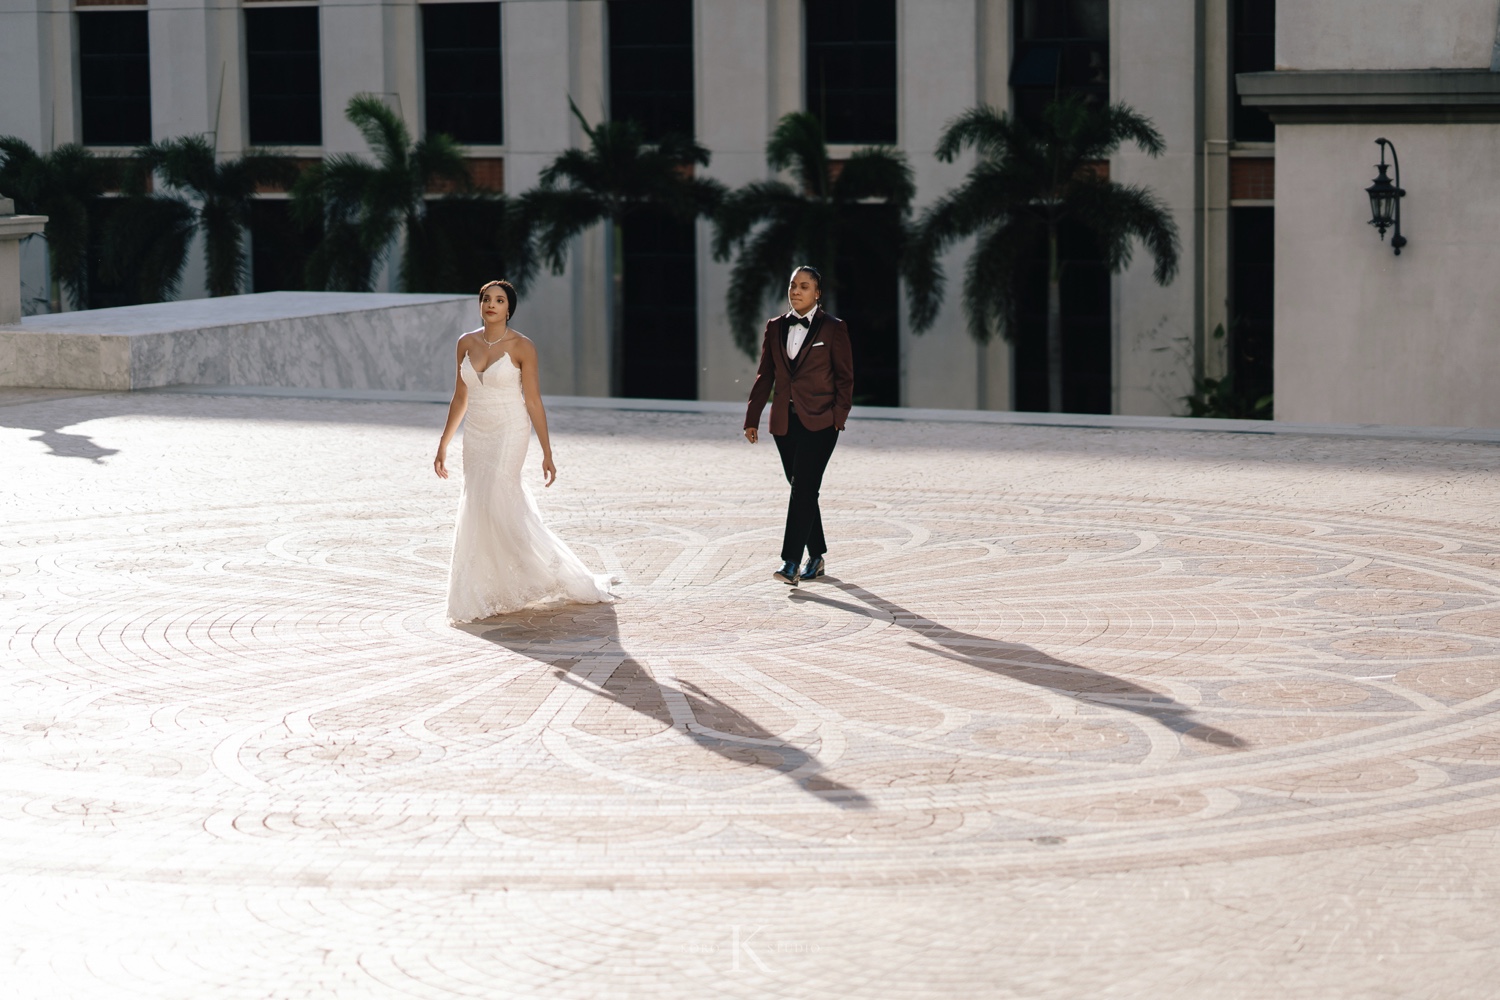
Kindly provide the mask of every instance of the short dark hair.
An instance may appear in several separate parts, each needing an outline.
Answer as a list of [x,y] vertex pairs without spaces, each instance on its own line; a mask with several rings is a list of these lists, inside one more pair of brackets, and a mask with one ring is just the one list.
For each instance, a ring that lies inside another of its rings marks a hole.
[[799,273],[806,273],[810,275],[818,286],[819,293],[821,293],[823,279],[820,271],[811,265],[804,264],[794,267],[790,277],[794,278]]
[[508,302],[508,313],[507,320],[513,317],[518,305],[518,297],[514,286],[506,279],[497,279],[485,283],[479,291],[479,297],[481,302],[486,291],[498,287],[504,291]]

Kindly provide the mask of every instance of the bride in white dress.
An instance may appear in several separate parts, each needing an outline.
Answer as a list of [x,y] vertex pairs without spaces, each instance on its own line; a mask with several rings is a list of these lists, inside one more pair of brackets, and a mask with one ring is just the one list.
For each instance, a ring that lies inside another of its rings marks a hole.
[[480,290],[483,329],[463,335],[456,348],[457,373],[453,397],[433,466],[437,476],[448,479],[447,448],[462,421],[465,425],[462,447],[463,481],[454,537],[447,598],[448,620],[463,623],[521,609],[569,602],[592,603],[612,601],[609,576],[594,576],[562,540],[542,523],[538,507],[521,479],[533,427],[540,443],[545,487],[557,479],[538,382],[536,349],[532,342],[508,326],[517,298],[509,281],[491,281]]

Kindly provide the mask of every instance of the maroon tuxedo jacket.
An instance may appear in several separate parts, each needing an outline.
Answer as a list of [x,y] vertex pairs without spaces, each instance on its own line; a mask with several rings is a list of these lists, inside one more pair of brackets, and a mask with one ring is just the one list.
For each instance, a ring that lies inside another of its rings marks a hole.
[[758,427],[760,416],[774,386],[775,392],[769,422],[771,434],[784,435],[789,431],[788,406],[792,403],[800,421],[808,430],[821,430],[831,426],[844,427],[852,404],[853,386],[852,350],[845,321],[827,314],[820,306],[813,314],[809,331],[795,359],[787,356],[788,318],[784,315],[769,320],[765,331],[760,366],[750,393],[745,422],[745,428]]

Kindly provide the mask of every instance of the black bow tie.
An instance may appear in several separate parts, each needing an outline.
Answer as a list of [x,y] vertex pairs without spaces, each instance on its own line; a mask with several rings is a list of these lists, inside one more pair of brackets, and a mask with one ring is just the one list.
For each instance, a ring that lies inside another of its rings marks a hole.
[[799,325],[805,327],[810,328],[810,317],[801,317],[793,315],[789,317],[789,325]]

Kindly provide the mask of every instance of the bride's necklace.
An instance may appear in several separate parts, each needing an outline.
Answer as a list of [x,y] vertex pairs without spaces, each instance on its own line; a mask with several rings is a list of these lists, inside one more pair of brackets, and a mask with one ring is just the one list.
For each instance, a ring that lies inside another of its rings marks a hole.
[[504,340],[504,336],[494,341],[490,341],[485,337],[483,332],[481,330],[481,338],[487,345],[491,347],[495,346]]

